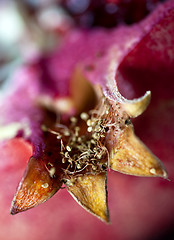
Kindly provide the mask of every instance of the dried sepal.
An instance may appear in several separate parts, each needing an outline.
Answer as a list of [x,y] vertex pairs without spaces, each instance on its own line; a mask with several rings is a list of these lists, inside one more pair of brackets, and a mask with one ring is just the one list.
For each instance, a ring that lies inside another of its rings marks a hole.
[[138,176],[144,176],[151,177],[155,176],[160,177],[167,178],[167,173],[161,161],[148,149],[134,133],[132,125],[130,124],[129,126],[125,127],[125,129],[118,134],[117,138],[113,139],[114,143],[114,146],[110,154],[110,166],[113,170],[126,174]]
[[104,94],[109,100],[117,102],[121,104],[122,108],[129,116],[129,117],[134,118],[142,114],[146,109],[150,102],[151,97],[151,93],[152,92],[148,91],[141,97],[136,99],[130,100],[129,100],[122,96],[118,89],[117,84],[117,83],[115,80],[115,73],[117,69],[117,66],[115,65],[115,61],[111,61],[111,62],[108,68],[107,81],[107,85],[106,83],[107,88],[105,89],[104,90]]
[[36,206],[44,202],[54,195],[59,189],[61,187],[62,183],[57,179],[55,179],[51,177],[49,172],[46,168],[44,163],[42,160],[36,159],[33,157],[31,157],[23,177],[20,183],[15,196],[12,202],[11,210],[10,211],[13,215],[19,212],[21,212],[27,210]]
[[83,111],[94,107],[96,103],[96,95],[94,87],[84,76],[79,68],[75,68],[77,69],[75,70],[70,83],[71,96],[74,104],[74,107],[77,113],[79,113]]
[[167,173],[161,161],[148,149],[134,133],[133,126],[130,119],[138,116],[144,112],[148,105],[150,101],[151,96],[151,92],[147,91],[143,97],[136,99],[132,100],[128,100],[121,95],[114,80],[114,75],[112,65],[111,66],[110,73],[110,77],[108,81],[108,94],[111,90],[111,87],[113,87],[113,93],[112,98],[106,98],[105,104],[107,104],[109,109],[109,113],[108,117],[112,120],[113,128],[108,134],[106,138],[106,145],[108,149],[109,153],[109,167],[114,170],[122,173],[131,175],[140,176],[147,176],[151,177],[154,176],[166,178],[168,177]]
[[66,183],[67,189],[68,191],[81,206],[91,213],[98,217],[102,220],[106,222],[109,222],[109,216],[107,199],[106,180],[106,172],[105,172],[95,175],[84,175],[79,177],[73,181],[68,180]]
[[121,103],[122,106],[128,115],[132,118],[134,118],[142,114],[146,109],[150,102],[151,96],[151,92],[149,91],[147,91],[144,96],[141,97],[137,99],[130,100],[126,100]]

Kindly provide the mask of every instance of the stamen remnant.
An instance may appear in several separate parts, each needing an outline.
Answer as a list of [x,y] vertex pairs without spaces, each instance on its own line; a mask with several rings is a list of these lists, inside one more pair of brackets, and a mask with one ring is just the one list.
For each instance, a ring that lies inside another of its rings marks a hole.
[[106,132],[110,131],[110,126],[114,126],[113,125],[112,119],[108,116],[109,110],[108,102],[105,106],[105,98],[102,98],[101,102],[94,110],[87,112],[82,112],[79,117],[74,117],[74,116],[70,118],[71,126],[65,130],[69,133],[69,137],[67,141],[67,134],[63,133],[61,141],[61,150],[62,162],[65,166],[63,169],[67,176],[71,175],[76,176],[87,173],[97,174],[107,170],[108,162],[108,151],[105,145],[105,140]]

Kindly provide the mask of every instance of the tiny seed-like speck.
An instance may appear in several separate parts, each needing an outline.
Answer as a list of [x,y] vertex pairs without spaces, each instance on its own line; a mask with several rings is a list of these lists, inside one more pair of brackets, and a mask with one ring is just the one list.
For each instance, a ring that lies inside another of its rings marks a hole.
[[81,167],[81,165],[79,164],[77,164],[77,169],[80,169]]
[[91,126],[92,124],[92,123],[91,119],[88,119],[87,122],[87,126]]
[[86,121],[89,117],[89,115],[87,113],[83,112],[83,114],[82,112],[80,116],[81,118],[81,119]]
[[67,145],[66,148],[69,153],[71,151],[71,147]]
[[64,132],[64,136],[70,136],[70,132],[65,130]]
[[64,158],[62,158],[62,163],[65,163],[66,161],[66,159]]
[[92,132],[92,127],[88,127],[87,131],[90,132]]
[[77,122],[77,118],[75,117],[71,117],[70,120],[72,123],[76,123]]
[[150,171],[150,173],[155,174],[156,174],[156,172],[155,168],[151,168]]
[[53,177],[56,171],[55,167],[51,167],[53,168],[50,168],[49,173],[50,177]]
[[48,188],[49,184],[47,183],[45,183],[41,185],[43,188]]

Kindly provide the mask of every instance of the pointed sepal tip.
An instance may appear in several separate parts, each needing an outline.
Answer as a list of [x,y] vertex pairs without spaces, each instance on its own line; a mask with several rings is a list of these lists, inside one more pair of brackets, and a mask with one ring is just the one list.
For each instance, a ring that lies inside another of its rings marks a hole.
[[108,205],[107,197],[106,180],[106,172],[104,172],[96,175],[88,174],[90,175],[85,175],[76,179],[74,183],[67,181],[66,185],[68,191],[79,204],[80,205],[86,210],[96,216],[101,220],[107,223],[110,223]]
[[23,177],[20,183],[16,193],[12,202],[10,213],[13,215],[17,214],[17,213],[25,211],[38,205],[46,201],[56,193],[60,188],[62,184],[60,180],[57,178],[55,179],[51,177],[42,160],[36,159],[32,157],[31,157]]

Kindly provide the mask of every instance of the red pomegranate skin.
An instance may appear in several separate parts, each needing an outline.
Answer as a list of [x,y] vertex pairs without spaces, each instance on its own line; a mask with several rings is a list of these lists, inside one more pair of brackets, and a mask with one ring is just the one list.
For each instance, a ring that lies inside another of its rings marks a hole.
[[[10,205],[16,188],[23,174],[26,165],[33,151],[33,145],[26,139],[19,137],[2,142],[0,146],[0,213],[0,240],[17,240],[30,239],[34,240],[77,239],[98,239],[102,240],[109,239],[127,240],[140,239],[165,239],[173,237],[174,213],[174,173],[173,153],[174,149],[174,104],[173,95],[174,85],[173,81],[174,45],[174,1],[170,1],[166,4],[161,6],[153,15],[146,19],[137,26],[131,28],[140,29],[144,26],[145,35],[137,30],[137,37],[136,44],[132,45],[132,49],[122,51],[122,57],[117,61],[116,78],[121,93],[126,97],[131,98],[139,96],[147,90],[152,90],[152,102],[144,114],[134,120],[135,132],[141,139],[165,165],[168,172],[170,181],[157,178],[149,178],[128,176],[112,171],[108,172],[108,182],[109,204],[111,224],[106,225],[80,207],[65,190],[61,190],[47,202],[29,211],[13,216],[9,214]],[[43,69],[40,64],[24,68],[22,73],[27,79],[24,84],[24,88],[18,89],[10,99],[19,99],[15,102],[20,102],[21,93],[27,93],[25,103],[28,107],[30,114],[25,110],[17,111],[7,101],[4,105],[7,109],[6,115],[12,113],[10,122],[20,120],[25,114],[31,122],[35,111],[40,117],[38,122],[34,123],[34,130],[39,126],[42,113],[30,103],[31,95],[37,96],[43,92],[46,92],[53,97],[68,95],[69,91],[69,78],[72,74],[73,69],[80,60],[83,66],[92,59],[94,52],[84,53],[84,59],[79,53],[72,64],[72,52],[67,51],[66,55],[63,49],[53,56],[54,62],[48,59],[50,76],[59,76],[52,81],[58,81],[63,90],[58,89],[56,93],[49,89],[40,86],[40,75],[36,75]],[[98,76],[105,60],[101,60],[92,73],[85,73],[91,82]],[[82,34],[80,40],[83,49],[90,49],[81,39],[85,39]],[[103,45],[107,52],[111,45],[107,39]],[[128,30],[117,30],[116,36],[132,31]],[[31,142],[37,146],[36,141],[40,133],[31,136],[35,139]],[[57,63],[65,67],[57,73]],[[99,42],[97,33],[88,33],[94,35],[94,39]],[[71,45],[71,40],[66,49],[73,49]],[[32,73],[36,82],[27,75]],[[105,82],[101,81],[101,85],[105,86]],[[75,33],[69,33],[71,38]],[[63,76],[67,77],[62,83]],[[22,85],[22,80],[17,83]],[[105,37],[108,34],[102,33]]]

